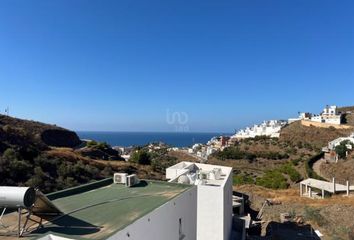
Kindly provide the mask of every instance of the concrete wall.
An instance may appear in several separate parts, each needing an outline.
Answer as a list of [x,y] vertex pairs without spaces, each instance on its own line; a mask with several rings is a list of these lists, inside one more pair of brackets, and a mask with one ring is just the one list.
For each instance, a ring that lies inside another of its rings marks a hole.
[[305,126],[309,126],[308,127],[312,125],[313,126],[317,127],[326,128],[333,127],[337,129],[348,129],[352,128],[351,126],[343,125],[332,124],[326,123],[315,122],[306,120],[301,120],[301,124]]
[[232,187],[233,183],[233,177],[231,172],[225,184],[224,189],[223,202],[224,200],[224,240],[228,240],[231,239],[232,227],[232,220],[233,222],[232,215],[233,210],[232,203],[232,199],[233,191]]
[[186,163],[182,162],[179,163],[173,166],[166,169],[166,178],[169,179],[173,179],[188,171],[188,169],[184,169],[188,166]]
[[[195,240],[197,236],[196,230],[197,214],[197,186],[194,187],[186,191],[150,213],[146,215],[112,236],[107,239],[111,240],[185,240]],[[185,238],[182,238],[183,234]]]
[[325,121],[326,123],[331,124],[335,124],[340,125],[341,123],[341,119],[339,118],[326,118]]
[[197,227],[197,240],[223,240],[224,238],[223,221],[224,217],[223,202],[223,189],[220,187],[214,187],[203,185],[198,185],[198,207],[197,220],[198,218]]
[[226,181],[224,186],[220,186],[198,185],[198,210],[197,217],[198,221],[197,226],[197,240],[228,240],[231,238],[232,226],[232,172],[228,177]]

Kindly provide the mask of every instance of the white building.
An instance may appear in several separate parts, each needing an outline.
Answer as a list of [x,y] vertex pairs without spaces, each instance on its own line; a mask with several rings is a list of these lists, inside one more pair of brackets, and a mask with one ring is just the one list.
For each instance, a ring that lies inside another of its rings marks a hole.
[[[334,150],[336,146],[340,145],[343,141],[348,141],[350,143],[354,144],[354,133],[353,133],[348,137],[340,137],[336,139],[329,142],[328,145],[328,149],[330,150]],[[349,144],[348,144],[347,148],[351,149],[353,147]]]
[[192,146],[192,150],[195,152],[202,148],[203,146],[203,144],[199,143],[197,143]]
[[271,120],[269,121],[265,121],[261,124],[252,126],[253,127],[248,127],[239,131],[234,135],[230,138],[236,138],[240,139],[245,138],[253,138],[257,136],[279,137],[281,129],[288,123],[286,121],[278,120]]
[[197,186],[197,240],[229,240],[232,232],[232,168],[228,167],[213,165],[188,162],[181,162],[171,167],[166,169],[166,178],[171,180],[169,182],[177,182]]
[[217,149],[213,147],[209,146],[208,146],[206,150],[206,155],[208,156],[212,154],[217,151]]
[[25,226],[19,226],[25,229],[22,239],[57,240],[83,239],[106,240],[230,240],[232,231],[232,168],[212,165],[187,162],[182,162],[166,169],[166,177],[170,182],[146,180],[138,180],[135,175],[128,175],[124,173],[115,174],[114,178],[106,179],[46,195],[37,196],[34,204],[22,214],[25,219],[25,212],[32,214],[28,221],[18,221],[17,216],[22,216],[15,212],[5,213],[0,222],[9,228],[0,228],[0,239],[5,240],[18,239],[13,229],[17,229],[18,224],[29,224]]
[[338,112],[338,108],[334,105],[330,106],[327,105],[320,114],[302,113],[301,112],[298,118],[291,118],[289,119],[289,123],[299,120],[304,120],[322,123],[332,124],[339,125],[342,123],[342,114]]
[[[195,240],[197,236],[197,186],[158,181],[142,180],[137,184],[130,187],[123,184],[114,184],[110,178],[104,180],[57,192],[47,195],[46,200],[38,199],[30,210],[37,222],[30,220],[21,239],[58,240],[83,239],[106,240]],[[1,224],[6,224],[7,228],[0,227],[0,240],[7,240],[19,239],[13,231],[18,225],[17,212],[11,212],[5,214],[1,220]],[[22,225],[25,221],[25,211],[23,211]],[[41,226],[38,221],[45,215]]]
[[324,152],[324,158],[326,161],[333,162],[338,162],[339,158],[339,157],[335,150],[336,146],[340,145],[342,142],[347,141],[349,142],[346,145],[347,149],[351,150],[353,149],[354,141],[354,133],[353,133],[348,137],[340,137],[329,142],[327,146],[322,148],[322,152]]
[[298,114],[300,115],[296,118],[289,118],[288,121],[289,124],[300,120],[310,120],[312,115],[312,114],[307,112],[303,112]]
[[329,106],[327,105],[324,109],[322,113],[321,114],[322,118],[322,122],[328,123],[331,124],[337,124],[337,125],[341,124],[342,120],[342,114],[338,112],[337,106]]
[[323,123],[334,124],[338,125],[341,124],[342,118],[342,116],[339,112],[338,114],[337,106],[329,106],[327,105],[319,115],[312,115],[310,119],[310,121],[318,122]]

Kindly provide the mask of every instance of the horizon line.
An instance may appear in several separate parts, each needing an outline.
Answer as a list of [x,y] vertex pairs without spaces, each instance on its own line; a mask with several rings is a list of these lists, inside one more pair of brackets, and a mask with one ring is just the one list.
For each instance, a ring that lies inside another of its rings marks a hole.
[[102,133],[178,133],[182,134],[189,133],[198,133],[213,134],[217,133],[224,134],[233,134],[232,132],[216,131],[208,131],[204,132],[200,131],[162,131],[128,131],[122,130],[124,131],[118,130],[73,130],[71,131],[78,132],[83,132]]

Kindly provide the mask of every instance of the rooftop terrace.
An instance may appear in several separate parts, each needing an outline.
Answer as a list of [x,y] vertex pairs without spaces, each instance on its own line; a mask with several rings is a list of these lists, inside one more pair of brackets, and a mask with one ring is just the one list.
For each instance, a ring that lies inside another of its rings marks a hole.
[[[100,182],[70,189],[48,195],[48,198],[65,214],[44,223],[44,227],[24,235],[24,239],[40,239],[48,234],[52,234],[68,238],[77,239],[105,239],[157,208],[174,198],[192,186],[156,181],[142,181],[137,185],[129,188],[119,184],[112,184],[112,180],[107,179]],[[5,215],[4,224],[12,223],[16,227],[16,217],[15,213]],[[7,237],[1,236],[4,230],[0,230],[0,239],[18,239],[13,237]]]
[[[187,175],[193,174],[198,175],[197,172],[206,174],[205,181],[199,181],[197,176],[192,177],[196,179],[190,179],[189,182],[191,184],[209,186],[220,187],[224,187],[229,175],[232,173],[232,168],[218,165],[203,164],[199,163],[189,162],[180,162],[166,169],[166,178],[169,179],[169,182],[182,182],[178,180],[183,175],[189,176]],[[220,170],[220,176],[216,176],[214,172],[216,170]]]

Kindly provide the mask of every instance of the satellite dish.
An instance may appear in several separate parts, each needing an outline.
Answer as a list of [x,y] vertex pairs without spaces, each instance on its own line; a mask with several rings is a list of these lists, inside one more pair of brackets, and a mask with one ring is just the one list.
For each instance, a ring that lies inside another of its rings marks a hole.
[[190,182],[189,178],[185,175],[181,175],[178,179],[178,183],[183,184],[190,184]]

